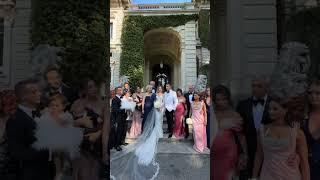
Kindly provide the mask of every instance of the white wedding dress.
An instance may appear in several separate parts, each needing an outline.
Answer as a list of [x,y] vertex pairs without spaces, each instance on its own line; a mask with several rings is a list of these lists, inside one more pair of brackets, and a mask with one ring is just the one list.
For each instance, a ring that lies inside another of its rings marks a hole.
[[161,104],[159,108],[155,108],[149,113],[144,126],[144,131],[134,143],[127,146],[122,151],[116,152],[111,154],[110,162],[111,168],[110,177],[114,180],[154,180],[157,176],[159,172],[159,164],[155,160],[156,155],[157,151],[157,146],[159,138],[163,137],[162,126],[163,110],[162,112],[163,103],[161,97],[157,97],[156,103]]

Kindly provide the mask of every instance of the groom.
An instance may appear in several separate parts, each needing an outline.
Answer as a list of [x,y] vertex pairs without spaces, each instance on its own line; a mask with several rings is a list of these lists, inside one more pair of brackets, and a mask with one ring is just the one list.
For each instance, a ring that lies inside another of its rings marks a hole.
[[178,104],[177,92],[176,94],[176,92],[172,90],[172,88],[170,84],[167,84],[166,87],[166,92],[164,95],[164,105],[166,110],[165,113],[168,125],[168,128],[169,138],[171,138],[173,133],[173,128],[174,122],[173,117],[174,119],[174,113]]
[[8,121],[6,129],[7,129],[7,134],[9,150],[13,158],[19,162],[20,168],[18,174],[19,180],[49,180],[53,179],[53,169],[50,160],[49,151],[38,151],[33,148],[32,144],[36,141],[35,132],[37,125],[34,119],[36,116],[40,116],[39,112],[35,111],[40,103],[41,95],[38,85],[36,81],[30,79],[19,82],[15,87],[15,92],[18,99],[19,106],[16,112]]

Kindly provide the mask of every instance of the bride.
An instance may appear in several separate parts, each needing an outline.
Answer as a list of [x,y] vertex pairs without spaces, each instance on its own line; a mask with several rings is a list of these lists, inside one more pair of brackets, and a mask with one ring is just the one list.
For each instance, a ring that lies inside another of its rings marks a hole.
[[135,143],[129,145],[122,151],[116,152],[112,154],[110,159],[111,169],[110,175],[111,179],[116,180],[128,180],[126,179],[135,180],[154,180],[157,176],[159,172],[159,164],[155,161],[155,157],[157,150],[157,145],[159,138],[163,137],[162,128],[162,120],[163,112],[162,114],[163,101],[161,96],[157,96],[157,97],[154,103],[154,107],[148,115],[145,123],[143,132],[140,136]]

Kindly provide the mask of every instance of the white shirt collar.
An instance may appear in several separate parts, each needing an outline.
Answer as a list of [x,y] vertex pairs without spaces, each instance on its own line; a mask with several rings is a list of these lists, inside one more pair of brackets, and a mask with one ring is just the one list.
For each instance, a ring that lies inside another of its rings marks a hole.
[[29,116],[32,118],[33,118],[32,113],[33,109],[30,108],[23,105],[19,104],[18,107]]
[[121,98],[121,96],[120,95],[116,95],[116,98],[117,96],[120,100]]

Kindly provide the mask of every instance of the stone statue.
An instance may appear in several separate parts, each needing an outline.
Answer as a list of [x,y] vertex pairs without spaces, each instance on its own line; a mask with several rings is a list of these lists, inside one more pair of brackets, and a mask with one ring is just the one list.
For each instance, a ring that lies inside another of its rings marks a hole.
[[290,42],[283,45],[281,49],[278,63],[275,68],[275,70],[271,78],[271,93],[282,98],[288,99],[289,105],[294,118],[298,121],[300,121],[304,118],[305,94],[307,89],[308,81],[308,75],[311,65],[309,48],[304,44],[297,42]]
[[199,75],[196,83],[196,87],[195,90],[199,92],[201,92],[201,93],[206,91],[207,83],[207,76],[205,75]]
[[60,56],[58,54],[61,52],[63,52],[63,49],[58,47],[51,46],[47,44],[40,44],[32,51],[31,56],[32,73],[32,77],[40,81],[40,82],[43,81],[43,74],[46,68],[50,65],[55,65],[62,60]]
[[277,92],[279,96],[292,96],[299,95],[303,94],[306,90],[308,81],[307,82],[308,77],[308,73],[311,65],[309,48],[305,45],[301,43],[297,42],[290,42],[283,45],[281,49],[278,63],[275,68],[275,70],[272,76],[271,81],[272,84],[271,89],[273,92]]
[[120,80],[120,85],[119,86],[123,87],[125,83],[129,82],[129,78],[131,77],[127,76],[123,75],[125,76],[121,76],[119,82]]

